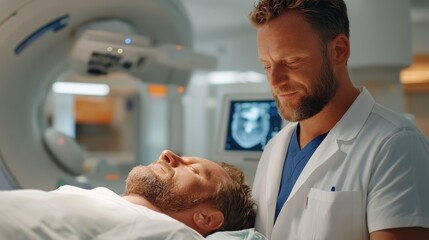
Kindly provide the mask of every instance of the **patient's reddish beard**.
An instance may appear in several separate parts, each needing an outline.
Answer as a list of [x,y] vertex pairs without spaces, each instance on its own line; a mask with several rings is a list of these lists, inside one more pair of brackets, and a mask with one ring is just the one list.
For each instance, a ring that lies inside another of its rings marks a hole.
[[170,173],[166,179],[162,179],[150,169],[142,166],[136,167],[129,173],[126,182],[126,191],[125,195],[137,194],[143,197],[149,201],[154,205],[166,213],[183,211],[191,208],[198,204],[208,200],[208,197],[203,195],[202,193],[185,193],[178,191],[176,183],[171,176],[172,176],[170,166],[161,161],[162,166]]

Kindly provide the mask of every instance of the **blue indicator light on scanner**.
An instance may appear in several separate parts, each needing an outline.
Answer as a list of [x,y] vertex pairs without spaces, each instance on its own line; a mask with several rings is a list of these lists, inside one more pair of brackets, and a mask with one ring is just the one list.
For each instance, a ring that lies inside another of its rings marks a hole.
[[128,45],[132,43],[132,39],[130,38],[126,38],[124,41],[125,44]]

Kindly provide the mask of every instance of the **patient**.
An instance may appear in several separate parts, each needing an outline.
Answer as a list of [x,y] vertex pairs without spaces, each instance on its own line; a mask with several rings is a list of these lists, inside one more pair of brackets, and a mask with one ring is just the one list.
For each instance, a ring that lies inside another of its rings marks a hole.
[[181,157],[170,151],[166,150],[161,153],[159,160],[147,166],[138,166],[132,169],[127,177],[125,193],[122,197],[105,188],[96,188],[92,190],[87,190],[70,186],[64,186],[50,192],[46,192],[38,190],[17,190],[0,192],[0,239],[160,239],[201,239],[211,233],[218,231],[229,231],[245,229],[253,227],[255,216],[255,210],[249,187],[243,183],[243,173],[233,166],[223,163],[219,164],[206,159],[195,157]]

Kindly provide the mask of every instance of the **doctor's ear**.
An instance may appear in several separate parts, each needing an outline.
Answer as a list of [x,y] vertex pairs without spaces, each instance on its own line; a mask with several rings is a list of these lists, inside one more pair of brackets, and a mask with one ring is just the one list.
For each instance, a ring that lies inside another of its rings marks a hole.
[[199,212],[195,212],[193,215],[193,220],[196,225],[200,228],[209,231],[213,231],[217,230],[221,228],[224,222],[224,216],[222,212],[218,210],[211,210],[209,211]]
[[350,53],[350,45],[349,40],[347,36],[343,34],[340,34],[334,38],[331,42],[331,57],[333,60],[335,65],[336,64],[345,64],[347,61],[349,57]]

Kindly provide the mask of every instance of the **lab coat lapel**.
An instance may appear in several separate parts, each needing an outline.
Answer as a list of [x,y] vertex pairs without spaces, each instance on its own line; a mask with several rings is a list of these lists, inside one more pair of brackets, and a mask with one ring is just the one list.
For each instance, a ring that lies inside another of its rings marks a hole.
[[336,139],[332,135],[328,134],[325,139],[316,150],[311,157],[298,178],[297,181],[291,191],[289,198],[291,197],[300,189],[307,179],[310,179],[311,174],[319,167],[326,162],[332,158],[332,157],[339,149]]
[[283,166],[285,157],[289,144],[291,136],[295,127],[296,127],[297,123],[291,123],[285,127],[279,135],[279,139],[275,143],[270,152],[269,161],[270,161],[268,169],[266,176],[266,197],[268,198],[266,202],[267,203],[265,211],[266,213],[267,219],[265,219],[266,226],[266,230],[271,231],[266,235],[270,236],[274,223],[275,208],[279,189],[280,185]]
[[[331,140],[335,142],[335,140],[328,134],[325,139],[320,146],[314,153],[307,164],[304,168],[297,180],[288,198],[284,204],[281,210],[278,218],[271,232],[270,233],[269,238],[272,236],[281,236],[287,228],[285,225],[290,225],[293,220],[293,214],[292,212],[296,209],[289,209],[297,206],[293,204],[288,204],[294,197],[296,195],[300,192],[300,196],[301,194],[308,194],[301,191],[308,191],[304,184],[311,178],[311,176],[317,168],[331,159],[331,158],[339,149],[336,144],[332,144]],[[268,221],[274,222],[274,218],[276,199],[275,197],[274,201],[270,201],[271,206],[272,210],[269,208],[270,211],[268,215],[269,217]],[[293,128],[287,136],[287,146],[289,145],[290,137],[293,131]],[[280,173],[282,169],[283,165],[278,168],[281,168]],[[277,185],[277,191],[280,185]],[[278,192],[274,195],[277,197]],[[278,182],[281,181],[277,178]],[[322,151],[318,149],[323,149]]]

